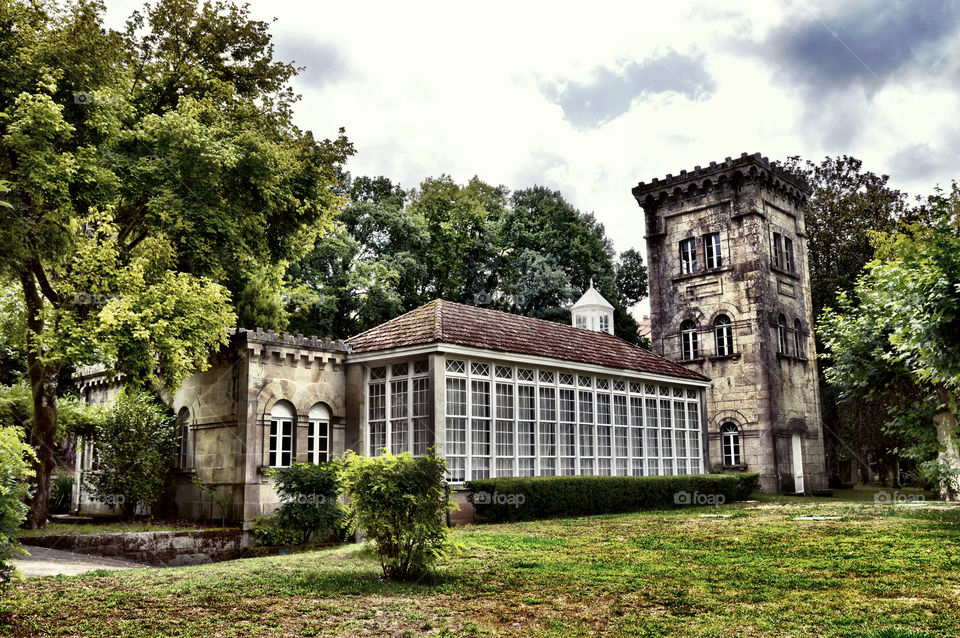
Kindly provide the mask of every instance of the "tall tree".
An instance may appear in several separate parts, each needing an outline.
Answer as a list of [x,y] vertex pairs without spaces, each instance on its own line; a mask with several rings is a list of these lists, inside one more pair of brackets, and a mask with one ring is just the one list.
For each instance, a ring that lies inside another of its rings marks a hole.
[[626,310],[646,295],[646,271],[639,254],[628,250],[617,262],[602,225],[566,202],[560,193],[539,186],[510,193],[503,186],[492,186],[475,177],[463,186],[444,176],[426,179],[415,189],[405,192],[386,178],[356,178],[349,189],[349,203],[342,208],[337,227],[308,255],[290,266],[289,275],[315,294],[291,299],[296,330],[347,337],[437,297],[566,323],[570,321],[569,307],[592,280],[615,307],[616,334],[636,343],[636,324]]
[[[779,165],[810,185],[812,192],[804,209],[806,225],[813,316],[818,320],[824,308],[834,306],[840,293],[851,294],[860,273],[873,256],[872,232],[894,232],[912,217],[906,195],[888,185],[889,177],[865,170],[860,159],[844,155],[824,158],[819,164],[793,156]],[[819,369],[819,380],[824,426],[831,435],[827,440],[829,455],[833,460],[855,459],[865,471],[869,466],[867,456],[883,465],[895,465],[898,450],[906,444],[900,435],[883,431],[884,418],[863,418],[867,412],[880,417],[899,403],[889,394],[890,403],[876,398],[866,406],[856,406],[858,402],[838,396],[834,387],[827,383],[823,372],[831,366],[830,359],[823,359]],[[819,352],[824,352],[823,343],[818,329],[815,333]]]
[[938,194],[930,198],[927,209],[932,215],[929,224],[913,224],[903,232],[876,235],[876,256],[856,283],[853,295],[839,294],[836,311],[827,308],[822,318],[821,329],[832,363],[826,373],[828,381],[846,395],[875,397],[891,391],[903,394],[902,377],[907,376],[919,391],[909,405],[914,413],[922,413],[931,402],[935,408],[928,428],[935,432],[938,443],[938,462],[942,497],[949,500],[960,499],[960,447],[957,416],[960,405],[960,189],[955,182],[949,195]]
[[[0,276],[17,281],[23,298],[28,372],[34,403],[30,444],[37,450],[36,485],[27,524],[44,526],[56,432],[58,375],[63,366],[101,361],[136,382],[174,387],[223,343],[236,315],[234,301],[263,270],[301,256],[330,223],[339,200],[336,189],[340,165],[353,150],[342,133],[335,141],[319,141],[292,125],[290,114],[295,97],[287,82],[296,69],[274,59],[267,23],[250,20],[248,9],[228,3],[163,0],[133,16],[123,33],[102,25],[103,2],[75,0],[64,5],[42,1],[0,4],[0,179],[9,183],[12,208],[0,207]],[[252,303],[246,314],[254,316],[262,304]]]

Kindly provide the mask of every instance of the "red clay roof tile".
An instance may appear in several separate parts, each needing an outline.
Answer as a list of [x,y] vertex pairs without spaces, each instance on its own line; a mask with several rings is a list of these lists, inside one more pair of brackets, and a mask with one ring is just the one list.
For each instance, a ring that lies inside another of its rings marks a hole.
[[448,343],[498,351],[537,356],[701,381],[710,381],[706,377],[609,334],[493,310],[460,304],[438,299],[346,340],[353,353],[370,352],[431,343]]

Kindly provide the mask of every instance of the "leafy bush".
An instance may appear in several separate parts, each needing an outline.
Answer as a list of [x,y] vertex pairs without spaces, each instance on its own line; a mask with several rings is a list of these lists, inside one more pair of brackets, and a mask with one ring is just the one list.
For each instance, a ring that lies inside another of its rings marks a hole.
[[173,415],[153,395],[127,388],[118,395],[96,427],[96,443],[98,455],[96,470],[87,475],[97,497],[107,503],[121,508],[127,518],[133,515],[139,502],[149,505],[154,504],[162,494],[175,452]]
[[449,498],[445,478],[447,468],[444,460],[432,454],[415,459],[408,452],[397,456],[386,454],[376,457],[364,457],[348,451],[343,460],[343,483],[347,500],[348,519],[352,529],[362,530],[375,546],[385,577],[398,580],[415,579],[428,572],[449,547],[449,536],[444,520],[445,515],[457,507]]
[[278,522],[286,528],[300,530],[302,535],[301,543],[307,543],[312,537],[325,539],[333,536],[339,540],[344,537],[344,510],[338,500],[340,489],[340,465],[334,461],[319,464],[303,463],[295,463],[288,468],[272,472],[282,504],[276,514]]
[[564,476],[484,479],[467,482],[465,487],[472,492],[467,498],[474,506],[478,515],[494,521],[529,520],[560,516],[576,516],[620,512],[644,509],[672,508],[681,505],[707,505],[746,499],[755,486],[758,476],[755,472],[742,474],[626,477],[592,476]]
[[75,481],[73,476],[66,474],[61,474],[56,479],[51,487],[50,504],[50,508],[53,513],[62,514],[69,512],[70,507],[72,500],[72,494]]
[[19,544],[16,534],[27,513],[26,499],[29,495],[28,480],[34,476],[30,462],[35,459],[34,451],[24,442],[22,432],[19,427],[0,427],[0,589],[5,589],[16,572],[9,560],[15,555],[24,553]]
[[280,546],[295,545],[300,543],[302,538],[302,530],[295,528],[284,527],[275,517],[270,517],[258,515],[252,523],[251,530],[255,541],[257,545],[270,547]]

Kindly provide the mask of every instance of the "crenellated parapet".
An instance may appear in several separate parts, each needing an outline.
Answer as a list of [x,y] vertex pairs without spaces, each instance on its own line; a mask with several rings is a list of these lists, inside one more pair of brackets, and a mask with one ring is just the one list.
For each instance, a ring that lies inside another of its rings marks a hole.
[[[668,174],[663,179],[655,178],[649,182],[640,182],[631,192],[646,214],[648,236],[655,236],[663,230],[659,219],[673,212],[688,211],[693,207],[714,201],[728,199],[739,202],[744,186],[753,185],[784,207],[798,209],[806,202],[811,190],[805,182],[779,168],[759,153],[750,154],[742,153],[738,159],[727,158],[722,163],[712,162],[706,167],[696,166],[692,171],[682,170],[678,175]],[[745,209],[742,213],[757,212],[754,202],[744,202]]]
[[258,327],[254,330],[238,329],[233,333],[231,340],[238,348],[249,353],[252,361],[267,364],[296,367],[300,366],[308,368],[315,367],[322,368],[329,365],[338,370],[343,364],[344,358],[350,351],[346,342],[340,340],[265,330]]

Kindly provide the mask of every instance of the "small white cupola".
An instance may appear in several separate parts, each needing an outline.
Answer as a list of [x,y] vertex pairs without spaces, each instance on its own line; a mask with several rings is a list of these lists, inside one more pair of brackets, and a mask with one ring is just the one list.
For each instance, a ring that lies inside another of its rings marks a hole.
[[614,334],[613,323],[613,314],[614,307],[594,288],[592,278],[589,287],[571,309],[572,326]]

